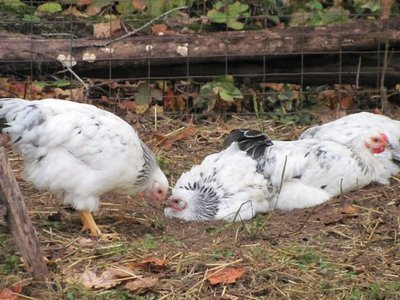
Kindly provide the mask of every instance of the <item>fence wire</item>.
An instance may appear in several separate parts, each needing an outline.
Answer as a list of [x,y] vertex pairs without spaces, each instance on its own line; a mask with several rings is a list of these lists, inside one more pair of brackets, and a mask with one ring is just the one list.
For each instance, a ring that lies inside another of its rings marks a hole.
[[[132,108],[122,102],[134,102],[133,111],[140,106],[149,107],[152,103],[162,106],[165,113],[178,114],[207,113],[214,110],[220,113],[256,113],[258,105],[265,113],[291,114],[304,111],[316,103],[323,104],[331,109],[370,110],[382,107],[382,99],[398,103],[400,78],[397,65],[399,58],[398,41],[389,41],[389,34],[398,29],[387,24],[374,45],[366,47],[347,47],[353,40],[362,43],[365,33],[355,28],[346,35],[338,35],[338,44],[346,46],[331,50],[321,45],[312,51],[306,44],[318,34],[323,44],[325,29],[327,38],[337,33],[329,31],[329,27],[336,24],[323,24],[323,30],[310,30],[309,24],[301,24],[291,31],[287,21],[294,18],[292,14],[271,13],[272,9],[265,9],[262,2],[277,6],[279,1],[248,1],[253,12],[259,9],[258,15],[244,14],[231,17],[240,24],[250,24],[246,30],[256,30],[263,36],[268,29],[270,35],[260,39],[266,49],[273,41],[301,40],[300,50],[274,53],[230,53],[229,49],[237,45],[228,42],[223,37],[218,42],[225,52],[214,55],[213,51],[193,54],[192,45],[199,35],[206,36],[217,31],[228,34],[235,32],[228,21],[231,16],[225,13],[226,21],[218,24],[211,24],[209,14],[219,2],[229,7],[234,1],[180,1],[184,4],[193,3],[190,8],[178,10],[162,18],[140,14],[140,10],[125,13],[119,5],[144,4],[147,12],[163,1],[118,1],[100,2],[97,14],[88,17],[90,7],[94,10],[96,1],[73,1],[68,4],[61,2],[2,0],[0,16],[0,93],[2,97],[44,98],[50,96],[94,103],[105,106],[118,106],[128,110]],[[82,67],[78,64],[83,62],[75,56],[79,47],[94,48],[90,43],[100,44],[133,31],[143,26],[141,31],[101,48],[111,51],[101,59]],[[152,54],[151,45],[156,41],[178,45],[186,35],[187,45],[181,45],[184,54],[173,57]],[[113,47],[124,47],[130,41],[148,44],[148,56],[117,56],[112,53]],[[348,22],[363,19],[378,22],[381,16],[375,12],[366,9],[363,13],[345,15]],[[67,60],[63,62],[52,56],[46,56],[54,45],[61,46],[60,53]],[[60,12],[38,11],[41,5],[60,3]],[[311,1],[317,7],[313,12],[323,14],[325,10],[318,9],[329,2]],[[393,3],[391,19],[398,19],[398,3]],[[310,20],[310,12],[297,13],[296,19]],[[103,34],[97,33],[99,24],[110,27]],[[78,66],[65,64],[72,57],[77,60]],[[308,1],[297,1],[305,7]],[[239,94],[234,94],[233,87],[239,89]],[[231,76],[233,80],[225,79],[220,76]],[[273,23],[274,18],[281,20],[277,24]],[[157,29],[154,25],[166,25]],[[95,37],[103,35],[106,39]],[[222,96],[221,91],[229,95]]]

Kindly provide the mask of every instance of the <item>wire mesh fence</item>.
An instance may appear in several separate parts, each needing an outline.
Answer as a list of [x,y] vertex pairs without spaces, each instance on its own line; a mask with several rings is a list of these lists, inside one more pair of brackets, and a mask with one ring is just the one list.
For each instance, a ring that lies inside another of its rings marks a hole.
[[155,103],[163,113],[180,114],[271,113],[281,119],[290,114],[295,115],[294,121],[300,120],[303,112],[317,104],[333,109],[382,109],[382,102],[398,102],[399,62],[399,4],[393,1],[241,1],[121,1],[80,0],[65,2],[2,0],[1,5],[0,34],[0,59],[1,71],[0,96],[39,99],[49,97],[72,99],[139,112],[148,111]]

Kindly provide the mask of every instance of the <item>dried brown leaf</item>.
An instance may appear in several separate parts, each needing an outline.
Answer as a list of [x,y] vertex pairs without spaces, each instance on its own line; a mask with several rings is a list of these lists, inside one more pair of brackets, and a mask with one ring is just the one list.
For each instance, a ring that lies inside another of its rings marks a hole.
[[76,0],[76,4],[79,6],[83,6],[91,4],[92,0]]
[[119,33],[122,29],[122,27],[119,19],[110,22],[102,23],[98,23],[93,25],[93,33],[94,37],[99,38],[108,38],[114,36]]
[[119,266],[117,265],[112,267],[108,270],[111,272],[117,277],[122,278],[128,277],[132,277],[136,276],[131,268],[130,268],[126,266]]
[[14,295],[12,290],[8,288],[3,289],[0,293],[0,300],[16,300],[18,299],[17,295]]
[[24,286],[22,282],[19,282],[15,284],[10,287],[11,290],[15,293],[21,294],[23,287]]
[[346,203],[342,205],[341,212],[344,214],[357,214],[358,212],[356,208],[351,204],[350,203]]
[[92,246],[97,242],[95,240],[81,236],[76,239],[75,243],[81,246],[87,246],[85,247]]
[[122,109],[126,109],[132,111],[136,111],[137,106],[136,105],[135,101],[132,101],[124,100],[120,103],[119,107]]
[[218,271],[207,276],[207,278],[212,285],[218,284],[235,283],[237,279],[241,278],[245,272],[245,268],[238,268],[230,267],[232,268],[228,268]]
[[145,10],[147,7],[143,0],[132,0],[132,5],[136,10],[140,11],[140,12]]
[[168,262],[168,260],[166,259],[162,259],[153,257],[149,257],[151,258],[148,258],[139,262],[138,265],[141,266],[153,266],[158,268],[162,268],[166,266]]
[[87,16],[92,16],[96,15],[100,13],[102,9],[103,8],[98,6],[92,5],[88,6],[88,7],[85,12]]
[[130,281],[129,281],[125,284],[125,288],[132,292],[136,292],[141,291],[152,288],[153,287],[158,283],[158,278],[156,277],[142,277],[144,278],[140,278]]
[[281,83],[261,83],[260,86],[265,88],[269,88],[275,91],[279,92],[283,90],[283,86],[285,86]]
[[151,29],[152,33],[158,35],[164,35],[166,33],[167,29],[167,25],[163,24],[156,24],[151,27]]
[[117,278],[115,274],[111,271],[107,270],[102,273],[100,277],[97,276],[95,272],[90,270],[86,270],[81,276],[82,283],[86,288],[101,289],[108,289],[117,285],[121,283],[122,280],[118,279]]
[[348,109],[355,108],[356,105],[352,96],[343,96],[339,101],[339,108],[342,109],[346,110]]

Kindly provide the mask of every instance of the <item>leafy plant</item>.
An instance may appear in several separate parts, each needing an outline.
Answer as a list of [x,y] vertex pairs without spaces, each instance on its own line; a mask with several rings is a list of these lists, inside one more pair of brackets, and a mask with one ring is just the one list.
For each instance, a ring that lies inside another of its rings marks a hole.
[[334,23],[343,23],[348,22],[350,12],[342,7],[331,6],[331,7],[324,8],[321,2],[317,0],[307,1],[305,5],[292,14],[290,20],[289,25],[293,27],[302,26],[319,26],[326,25]]
[[228,28],[239,30],[243,29],[245,24],[239,21],[238,19],[248,17],[250,16],[249,9],[249,5],[240,3],[241,2],[237,1],[232,4],[226,4],[222,1],[218,1],[213,5],[213,9],[209,10],[207,14],[208,19],[213,23],[226,24]]
[[149,234],[145,234],[142,244],[143,248],[145,248],[147,250],[153,250],[157,248],[158,246],[158,245],[153,236]]
[[63,11],[62,10],[62,8],[60,4],[56,2],[48,2],[38,6],[37,8],[37,12],[43,13],[47,13],[51,14],[59,12]]
[[18,257],[14,255],[4,255],[2,261],[3,261],[2,264],[0,264],[2,271],[4,274],[8,275],[16,273],[19,269],[19,264],[18,266],[19,261]]
[[255,239],[259,233],[259,232],[264,230],[266,225],[266,222],[268,221],[263,220],[259,215],[255,215],[257,216],[253,219],[249,225],[245,225],[247,224],[243,223],[241,229],[246,231],[250,239]]
[[170,174],[169,170],[170,160],[160,155],[156,155],[156,159],[157,163],[163,171],[167,176]]
[[227,75],[222,76],[218,77],[213,81],[208,83],[202,86],[200,90],[200,100],[198,104],[201,107],[207,105],[207,111],[211,111],[214,107],[217,101],[217,100],[221,100],[225,102],[231,103],[238,99],[243,99],[243,95],[239,89],[235,87],[234,80],[233,76]]
[[0,8],[1,6],[4,10],[8,11],[20,13],[20,12],[24,12],[28,9],[28,5],[24,3],[20,0],[7,0],[5,1],[0,1]]
[[194,1],[195,0],[156,0],[158,1],[150,0],[144,0],[147,6],[147,10],[146,11],[149,15],[154,17],[158,16],[167,11],[173,8],[183,6],[188,6],[190,7]]
[[356,13],[361,14],[368,12],[375,14],[379,13],[380,9],[381,9],[380,2],[379,0],[352,0]]

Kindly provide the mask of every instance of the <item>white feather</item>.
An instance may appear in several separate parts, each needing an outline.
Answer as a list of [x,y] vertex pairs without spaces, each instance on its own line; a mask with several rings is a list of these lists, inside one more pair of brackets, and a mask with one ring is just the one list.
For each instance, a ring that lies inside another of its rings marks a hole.
[[387,149],[378,156],[381,163],[392,175],[394,175],[400,172],[400,167],[391,160],[394,159],[400,161],[400,121],[394,120],[386,116],[382,115],[365,112],[361,112],[359,113],[351,114],[338,119],[334,121],[317,126],[311,127],[302,134],[299,139],[303,139],[314,138],[320,140],[332,140],[341,143],[347,143],[352,139],[362,134],[373,131],[380,131],[386,134],[392,147]]
[[[264,212],[270,209],[265,200],[268,195],[268,182],[261,173],[256,172],[257,162],[250,157],[244,152],[239,150],[236,142],[224,151],[207,156],[200,165],[195,166],[189,171],[181,175],[172,191],[172,197],[184,201],[187,206],[182,212],[176,212],[168,206],[165,210],[165,215],[169,217],[175,217],[187,220],[209,220],[213,219],[238,220],[244,220],[251,219],[257,213]],[[193,187],[195,182],[205,188],[210,188],[215,191],[220,202],[216,203],[217,207],[215,211],[215,215],[203,216],[199,211],[197,197],[199,188],[188,189],[189,186]]]
[[106,192],[112,191],[133,194],[150,189],[156,180],[167,189],[168,183],[165,176],[156,164],[153,154],[149,153],[152,164],[150,178],[141,184],[137,183],[142,167],[146,164],[144,152],[147,148],[140,139],[134,129],[127,123],[113,114],[90,105],[55,99],[50,99],[35,101],[8,98],[0,100],[0,118],[6,118],[9,127],[2,129],[12,137],[14,150],[23,157],[25,178],[41,189],[47,189],[78,210],[96,211],[99,206],[99,197]]
[[[172,196],[167,200],[168,206],[165,210],[166,216],[179,218],[187,220],[210,220],[221,219],[230,220],[251,219],[256,214],[276,209],[285,210],[308,207],[320,204],[341,193],[358,189],[365,186],[374,181],[387,184],[390,175],[367,146],[373,137],[381,136],[381,132],[369,132],[351,140],[346,144],[342,144],[332,141],[319,141],[315,139],[307,139],[287,142],[275,141],[272,146],[266,142],[264,153],[260,158],[254,159],[247,153],[239,149],[237,142],[233,142],[226,150],[207,156],[200,165],[192,167],[190,171],[181,175],[172,191]],[[250,151],[252,144],[243,143]],[[258,148],[262,143],[255,139]]]

